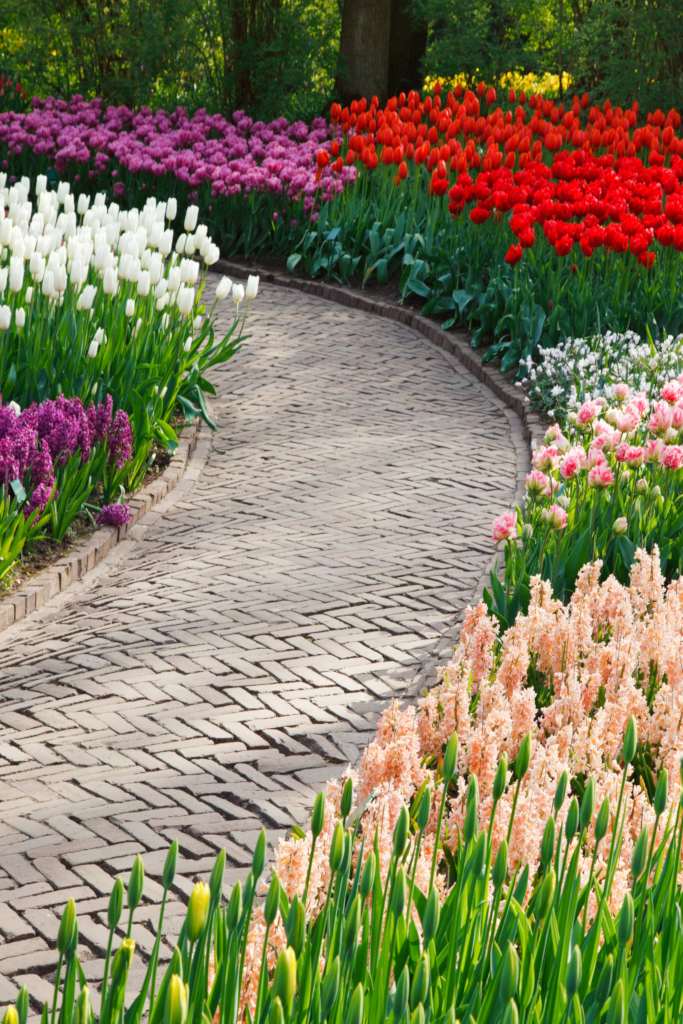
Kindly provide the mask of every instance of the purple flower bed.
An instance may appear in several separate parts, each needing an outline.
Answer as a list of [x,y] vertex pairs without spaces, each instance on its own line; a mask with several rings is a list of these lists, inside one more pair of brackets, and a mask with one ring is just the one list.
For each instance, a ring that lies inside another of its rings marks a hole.
[[[133,437],[129,417],[122,409],[114,413],[112,400],[109,395],[104,402],[85,407],[80,399],[62,397],[33,404],[22,411],[14,404],[0,405],[0,489],[5,527],[19,517],[30,521],[24,541],[35,539],[33,528],[40,528],[42,534],[60,540],[86,503],[96,497],[99,489],[105,495],[118,484],[117,474],[133,456]],[[108,513],[103,521],[120,523],[126,521],[125,506],[107,506],[102,510],[120,509],[116,517]],[[0,560],[0,577],[12,567]]]
[[166,178],[178,186],[182,198],[192,201],[203,194],[211,199],[264,193],[301,204],[309,212],[319,200],[330,199],[355,177],[355,167],[331,163],[319,169],[315,156],[321,148],[329,148],[337,132],[324,118],[317,118],[309,125],[280,118],[270,123],[256,122],[240,110],[229,119],[200,109],[192,115],[182,108],[169,112],[144,108],[134,111],[125,106],[107,107],[99,99],[87,100],[77,95],[67,101],[53,98],[34,100],[30,112],[0,114],[0,148],[7,152],[2,167],[12,170],[20,166],[19,157],[37,158],[38,163],[20,163],[30,174],[50,163],[60,175],[76,177],[81,168],[81,184],[109,179],[113,191],[119,196],[140,190],[141,179],[157,179]]

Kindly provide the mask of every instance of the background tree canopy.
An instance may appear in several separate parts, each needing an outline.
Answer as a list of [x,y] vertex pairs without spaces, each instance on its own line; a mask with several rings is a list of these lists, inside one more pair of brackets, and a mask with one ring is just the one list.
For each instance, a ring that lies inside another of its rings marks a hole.
[[503,83],[508,75],[552,76],[557,92],[568,86],[625,104],[637,97],[644,107],[683,105],[683,3],[679,0],[282,0],[3,0],[0,16],[0,70],[18,77],[31,94],[98,94],[115,103],[165,105],[176,103],[222,111],[243,107],[258,117],[308,117],[324,111],[333,95],[346,99],[362,93],[386,94],[421,84],[426,75]]

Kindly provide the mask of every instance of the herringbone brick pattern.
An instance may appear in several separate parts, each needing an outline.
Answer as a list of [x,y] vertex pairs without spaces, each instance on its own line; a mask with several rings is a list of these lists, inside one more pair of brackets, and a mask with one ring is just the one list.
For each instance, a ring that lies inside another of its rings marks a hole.
[[[27,981],[38,1000],[46,995],[59,913],[69,894],[78,900],[83,950],[93,979],[101,972],[104,915],[113,876],[128,869],[134,852],[143,851],[149,880],[135,936],[143,953],[150,949],[164,850],[177,836],[182,850],[175,896],[188,890],[196,874],[208,871],[218,847],[227,846],[233,876],[242,869],[261,824],[276,831],[305,816],[312,789],[358,756],[384,700],[425,681],[451,641],[454,625],[490,562],[490,517],[508,506],[526,462],[519,425],[481,384],[405,327],[270,285],[257,299],[245,348],[217,377],[221,398],[213,408],[220,430],[204,440],[183,483],[91,577],[29,620],[3,634],[0,687],[0,904],[0,1002],[11,997],[14,985]],[[178,902],[168,922],[177,928]]]

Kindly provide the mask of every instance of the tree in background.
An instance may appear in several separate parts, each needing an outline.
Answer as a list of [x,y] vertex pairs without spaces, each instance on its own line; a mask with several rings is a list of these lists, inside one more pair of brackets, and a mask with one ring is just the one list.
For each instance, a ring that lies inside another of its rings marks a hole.
[[225,113],[241,107],[256,117],[308,118],[325,112],[331,99],[377,94],[382,97],[422,85],[423,76],[499,82],[508,73],[559,76],[559,94],[565,85],[623,105],[637,97],[644,108],[683,106],[683,0],[279,0],[277,0],[0,0],[0,71],[18,77],[30,93],[66,95],[77,91],[115,103],[202,106]]
[[381,99],[404,90],[420,87],[422,80],[422,65],[427,39],[427,23],[413,0],[342,0],[341,36],[336,91],[337,96],[345,101],[361,96],[378,95]]

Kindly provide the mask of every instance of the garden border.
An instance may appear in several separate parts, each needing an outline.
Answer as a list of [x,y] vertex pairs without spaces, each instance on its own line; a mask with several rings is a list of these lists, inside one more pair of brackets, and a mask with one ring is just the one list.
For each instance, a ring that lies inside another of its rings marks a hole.
[[182,430],[177,447],[168,465],[157,477],[126,501],[133,517],[129,523],[120,527],[102,526],[81,540],[61,558],[30,577],[22,587],[0,599],[0,633],[29,616],[57,595],[65,591],[75,582],[82,579],[100,563],[114,547],[126,538],[131,528],[141,521],[145,515],[173,491],[187,470],[198,443],[201,427],[200,420],[195,420]]
[[306,292],[351,308],[365,311],[408,326],[434,345],[452,356],[484,384],[515,413],[521,422],[528,447],[540,443],[549,422],[526,402],[521,388],[516,387],[502,371],[492,363],[485,363],[479,351],[471,346],[467,333],[462,330],[447,332],[439,324],[410,308],[394,302],[373,298],[360,292],[324,282],[303,278],[254,264],[250,265],[221,258],[211,269],[225,274],[243,277],[254,272],[265,282]]

